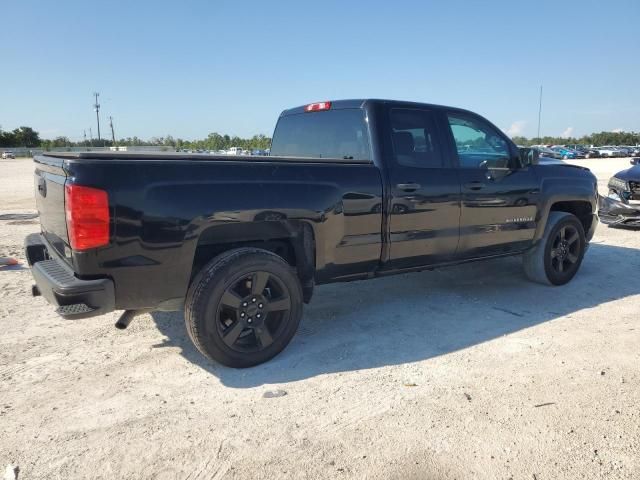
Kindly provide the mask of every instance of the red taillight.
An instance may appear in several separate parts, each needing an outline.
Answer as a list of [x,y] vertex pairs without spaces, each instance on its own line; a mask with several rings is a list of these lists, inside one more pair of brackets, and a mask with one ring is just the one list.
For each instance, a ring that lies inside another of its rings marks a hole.
[[316,103],[313,103],[305,106],[304,108],[305,112],[328,110],[331,108],[331,102],[320,102]]
[[69,184],[65,185],[65,209],[67,226],[70,245],[75,250],[85,250],[106,245],[109,241],[109,209],[107,193],[102,190],[78,185]]

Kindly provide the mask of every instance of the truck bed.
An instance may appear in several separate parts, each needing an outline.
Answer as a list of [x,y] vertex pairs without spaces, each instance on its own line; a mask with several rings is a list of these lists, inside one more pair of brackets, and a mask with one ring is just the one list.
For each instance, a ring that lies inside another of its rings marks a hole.
[[369,160],[363,160],[348,158],[327,158],[305,157],[265,156],[223,155],[215,155],[200,153],[191,154],[174,152],[102,152],[84,151],[82,152],[44,152],[42,156],[69,160],[80,159],[113,160],[152,160],[156,161],[167,160],[206,161],[228,162],[293,163],[297,163],[368,164],[373,163]]
[[[317,284],[331,279],[369,271],[379,263],[382,241],[382,181],[380,170],[371,163],[344,159],[208,155],[202,154],[107,152],[57,152],[35,157],[36,197],[44,237],[49,253],[60,257],[82,279],[112,278],[116,284],[115,305],[119,308],[175,307],[177,300],[184,298],[194,264],[201,262],[198,252],[215,249],[221,242],[241,245],[289,242],[292,253],[309,233],[307,244],[316,246],[310,253]],[[71,184],[83,185],[107,191],[111,218],[110,245],[87,251],[74,251],[70,248],[65,220],[65,186]]]

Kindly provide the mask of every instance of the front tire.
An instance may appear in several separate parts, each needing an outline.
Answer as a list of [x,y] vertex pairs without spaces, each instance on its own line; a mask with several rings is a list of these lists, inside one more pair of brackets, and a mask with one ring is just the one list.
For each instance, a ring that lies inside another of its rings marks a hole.
[[185,321],[188,333],[196,348],[207,357],[229,367],[242,368],[254,366],[271,359],[285,348],[296,332],[302,315],[302,290],[294,269],[279,256],[271,252],[254,248],[240,248],[223,253],[207,264],[194,279],[189,289],[185,305]]
[[586,248],[586,242],[584,229],[579,219],[570,213],[553,211],[549,215],[543,238],[530,250],[523,255],[523,262],[525,274],[530,280],[547,285],[563,285],[569,282],[575,275],[580,267]]

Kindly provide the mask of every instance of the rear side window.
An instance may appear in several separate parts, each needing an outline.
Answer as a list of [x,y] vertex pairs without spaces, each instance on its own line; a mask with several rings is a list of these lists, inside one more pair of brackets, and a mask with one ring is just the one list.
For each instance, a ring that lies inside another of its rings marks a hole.
[[401,165],[406,166],[424,168],[443,168],[443,158],[437,141],[436,124],[433,114],[427,111],[411,109],[391,109],[391,120],[392,138],[396,162]]
[[287,156],[365,160],[370,160],[369,137],[363,109],[342,109],[316,112],[308,112],[281,117],[278,122],[273,137],[270,156]]

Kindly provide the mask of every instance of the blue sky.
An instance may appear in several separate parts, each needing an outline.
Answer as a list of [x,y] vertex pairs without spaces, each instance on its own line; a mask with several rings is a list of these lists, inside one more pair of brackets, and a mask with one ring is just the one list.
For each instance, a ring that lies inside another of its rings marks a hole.
[[113,116],[117,136],[201,138],[214,131],[245,136],[262,133],[270,135],[281,109],[327,99],[372,97],[414,100],[464,107],[479,112],[507,131],[532,136],[536,135],[539,85],[544,84],[542,131],[543,135],[582,134],[605,130],[640,130],[640,6],[639,0],[587,1],[351,1],[141,1],[0,1],[2,29],[0,92],[0,125],[6,130],[22,125],[34,126],[46,138],[62,135],[81,140],[83,129],[95,128],[95,115],[91,108],[93,91],[101,92],[103,136],[109,114]]

